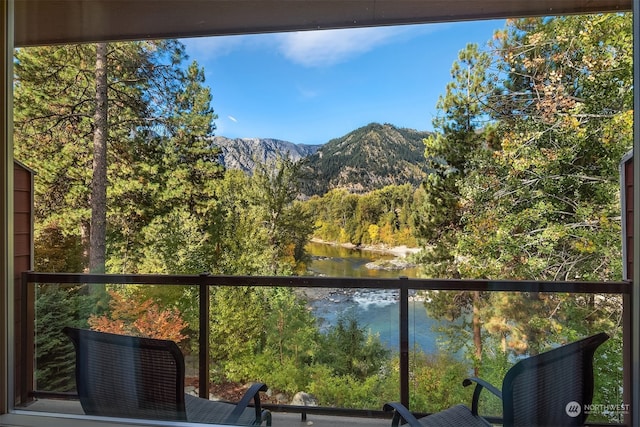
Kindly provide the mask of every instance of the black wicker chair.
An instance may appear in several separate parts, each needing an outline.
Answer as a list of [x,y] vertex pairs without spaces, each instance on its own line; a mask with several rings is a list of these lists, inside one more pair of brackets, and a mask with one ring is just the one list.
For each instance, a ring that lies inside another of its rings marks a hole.
[[592,403],[594,387],[593,356],[596,349],[609,338],[607,334],[601,333],[520,361],[509,370],[504,378],[501,391],[487,382],[475,377],[463,380],[464,387],[476,383],[471,409],[464,405],[458,405],[443,411],[418,419],[402,405],[398,403],[389,403],[384,405],[385,410],[394,412],[392,426],[397,427],[402,419],[412,427],[479,426],[492,425],[478,414],[478,404],[480,393],[485,388],[503,401],[503,427],[519,426],[553,427],[564,426],[583,426],[588,415],[583,410],[584,406]]
[[[78,395],[84,412],[89,415],[125,418],[139,418],[157,420],[179,420],[191,422],[242,425],[259,425],[266,421],[267,426],[271,426],[271,413],[261,409],[259,391],[266,391],[266,385],[259,383],[253,384],[238,404],[203,399],[184,393],[185,370],[183,354],[173,341],[127,336],[66,327],[63,331],[72,341],[76,350],[76,379]],[[253,408],[249,407],[251,400],[255,403]]]

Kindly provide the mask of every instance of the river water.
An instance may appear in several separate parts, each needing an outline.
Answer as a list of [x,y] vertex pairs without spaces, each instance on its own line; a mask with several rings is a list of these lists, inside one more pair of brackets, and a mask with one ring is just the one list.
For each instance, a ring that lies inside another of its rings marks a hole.
[[[378,335],[383,344],[394,350],[399,349],[399,335],[398,330],[399,316],[398,291],[390,290],[360,289],[353,291],[342,291],[337,289],[322,298],[310,302],[311,307],[323,330],[335,324],[341,316],[354,316],[365,330]],[[394,256],[375,252],[349,249],[337,246],[316,243],[312,243],[307,248],[313,259],[310,268],[315,274],[330,277],[386,278],[407,277],[417,277],[417,268],[411,268],[395,271],[376,270],[367,268],[366,264],[377,260],[394,258]],[[410,348],[418,347],[427,353],[437,352],[436,341],[437,334],[431,330],[438,322],[428,317],[422,301],[409,301]]]
[[396,257],[392,255],[371,251],[367,251],[355,249],[350,249],[339,246],[319,243],[311,243],[307,246],[307,250],[313,258],[310,268],[315,274],[330,277],[386,278],[396,278],[402,276],[412,278],[417,277],[417,268],[414,267],[396,271],[376,270],[367,268],[366,264],[370,262],[381,260],[390,260]]

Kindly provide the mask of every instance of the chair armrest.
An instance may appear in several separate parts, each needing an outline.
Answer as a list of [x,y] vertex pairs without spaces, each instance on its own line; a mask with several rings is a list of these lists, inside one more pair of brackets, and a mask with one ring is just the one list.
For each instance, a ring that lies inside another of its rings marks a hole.
[[248,406],[253,399],[256,417],[256,424],[267,421],[267,426],[271,426],[271,415],[269,411],[262,411],[259,392],[262,391],[267,391],[268,387],[263,383],[253,383],[245,393],[241,400],[238,403],[230,415],[229,419],[232,420],[237,419]]
[[398,427],[401,419],[402,419],[412,427],[422,427],[422,426],[415,416],[403,405],[397,402],[386,403],[383,407],[383,410],[388,412],[390,411],[394,411],[392,422],[392,427]]
[[476,382],[476,386],[473,395],[471,411],[474,416],[478,416],[478,406],[480,394],[483,388],[485,388],[501,400],[502,400],[502,392],[494,386],[488,382],[479,378],[475,377],[471,377],[463,380],[463,386],[466,387]]

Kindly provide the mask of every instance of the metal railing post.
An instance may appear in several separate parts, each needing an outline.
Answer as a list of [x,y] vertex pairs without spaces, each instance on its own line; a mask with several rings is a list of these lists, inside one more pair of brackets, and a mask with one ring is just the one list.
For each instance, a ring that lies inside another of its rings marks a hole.
[[22,272],[21,275],[19,319],[20,325],[20,343],[16,343],[16,348],[20,348],[20,360],[19,397],[21,405],[29,401],[29,391],[33,388],[33,384],[28,384],[28,378],[34,378],[31,374],[33,370],[34,362],[33,358],[27,357],[31,353],[27,350],[27,346],[30,341],[29,338],[27,325],[30,320],[28,314],[28,296],[29,292],[28,283],[28,272]]
[[199,286],[199,397],[209,399],[209,340],[210,292],[208,284],[201,283]]
[[408,296],[408,286],[409,282],[407,277],[401,277],[400,284],[399,313],[399,325],[400,357],[399,361],[400,379],[400,401],[405,407],[409,408],[409,319]]

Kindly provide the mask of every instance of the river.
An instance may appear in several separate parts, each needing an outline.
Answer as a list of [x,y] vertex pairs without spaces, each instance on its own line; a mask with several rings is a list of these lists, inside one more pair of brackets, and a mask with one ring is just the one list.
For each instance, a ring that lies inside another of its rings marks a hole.
[[307,250],[313,258],[310,268],[315,274],[330,277],[386,278],[396,278],[402,276],[412,278],[417,277],[417,268],[413,267],[394,271],[368,269],[366,263],[382,260],[390,260],[395,258],[395,256],[378,252],[355,249],[350,249],[335,245],[318,243],[311,243],[307,246]]
[[[358,320],[359,324],[371,333],[379,336],[383,344],[394,350],[399,349],[399,337],[398,328],[399,316],[398,291],[359,289],[355,291],[344,292],[337,290],[321,298],[310,302],[311,307],[321,326],[325,330],[336,323],[340,316],[352,315]],[[378,260],[394,259],[394,256],[370,251],[357,250],[319,243],[312,243],[306,248],[313,258],[310,268],[315,274],[329,277],[388,278],[401,277],[417,277],[417,268],[410,268],[396,271],[376,270],[367,268],[365,264]],[[425,352],[432,353],[437,352],[436,335],[432,329],[438,322],[428,317],[422,301],[409,301],[410,348],[419,347]]]

